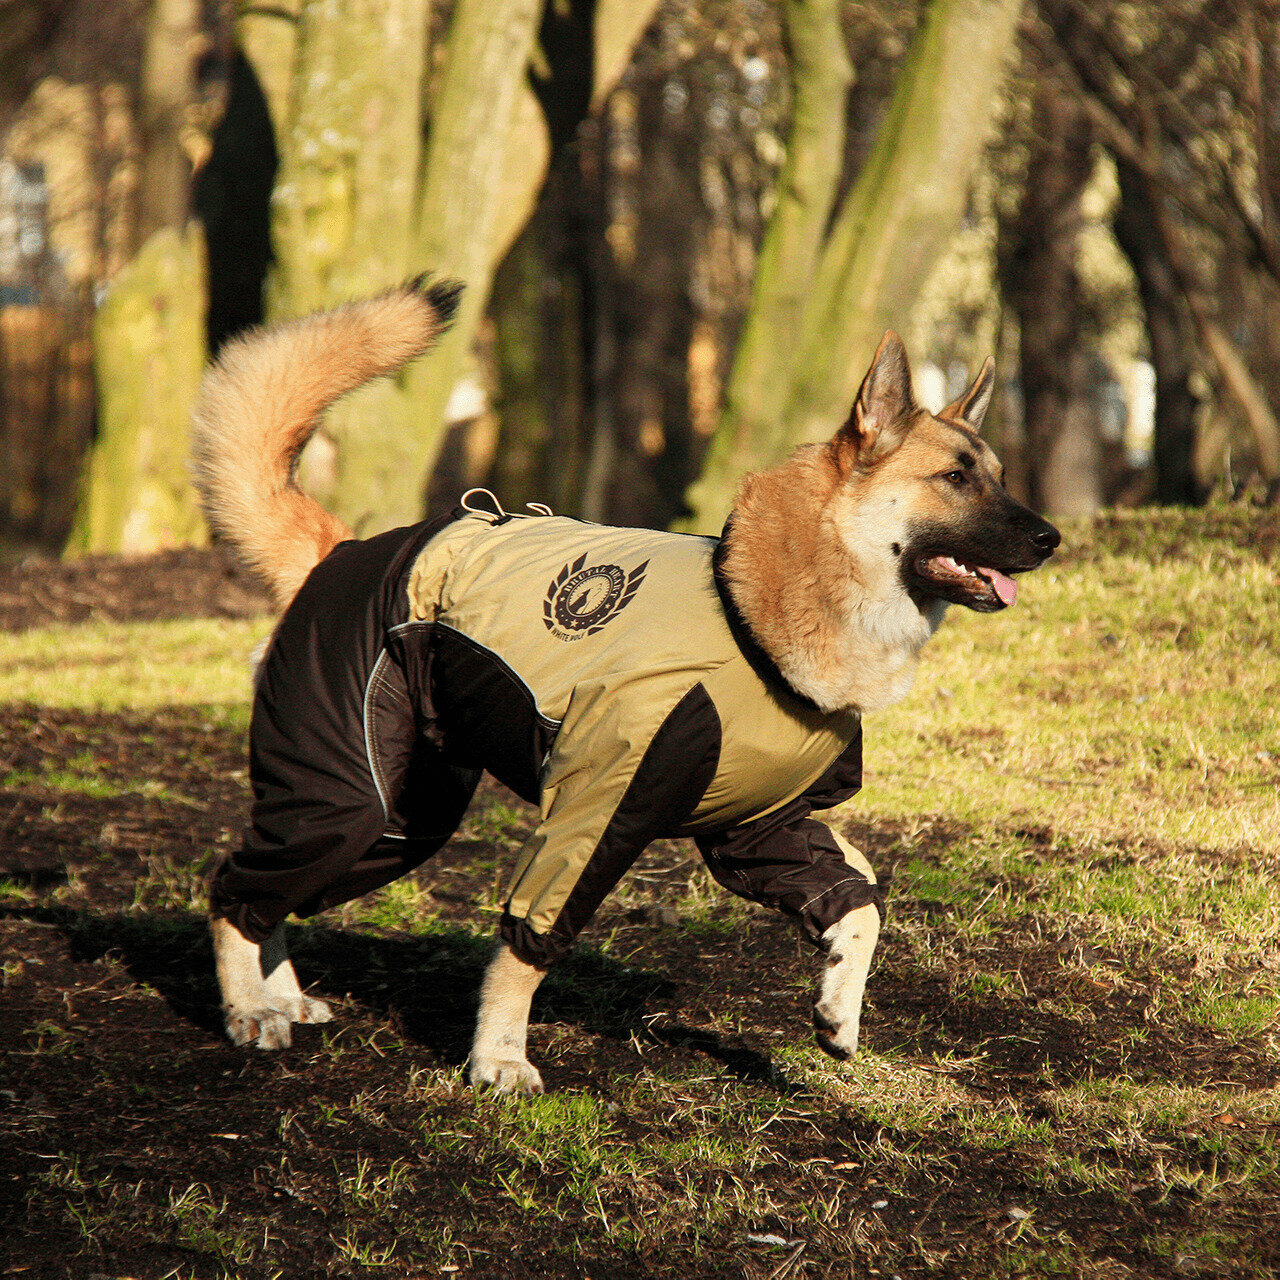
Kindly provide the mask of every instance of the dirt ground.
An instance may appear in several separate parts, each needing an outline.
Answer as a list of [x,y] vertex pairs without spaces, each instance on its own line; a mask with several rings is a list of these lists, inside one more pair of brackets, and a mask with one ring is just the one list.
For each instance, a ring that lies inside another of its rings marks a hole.
[[[512,805],[511,829],[499,842],[474,829],[419,875],[442,922],[426,938],[393,929],[344,928],[340,913],[300,933],[303,979],[339,1007],[334,1028],[300,1028],[297,1046],[285,1055],[236,1050],[222,1038],[209,949],[196,900],[178,901],[195,867],[236,839],[248,799],[241,733],[191,711],[87,716],[38,708],[0,707],[0,774],[26,780],[0,791],[0,872],[31,891],[29,901],[0,909],[0,1276],[448,1275],[473,1277],[1015,1275],[992,1243],[1009,1226],[1000,1207],[1036,1200],[1040,1230],[1091,1262],[1072,1275],[1242,1274],[1212,1260],[1191,1262],[1154,1256],[1140,1242],[1199,1212],[1194,1196],[1032,1189],[1017,1153],[970,1150],[953,1180],[939,1182],[924,1156],[947,1162],[946,1140],[923,1152],[918,1174],[901,1173],[896,1195],[876,1186],[873,1151],[891,1135],[846,1107],[813,1122],[811,1109],[769,1047],[785,1038],[806,1038],[812,958],[782,921],[759,912],[730,934],[684,927],[670,905],[687,882],[696,858],[690,845],[662,844],[639,867],[642,897],[605,905],[583,948],[549,981],[536,1006],[533,1050],[557,1089],[587,1091],[609,1111],[621,1142],[656,1122],[629,1110],[622,1082],[641,1070],[674,1075],[705,1063],[702,1074],[777,1108],[769,1159],[757,1175],[772,1184],[778,1204],[807,1204],[825,1195],[833,1170],[861,1161],[843,1201],[861,1241],[852,1260],[815,1227],[803,1254],[768,1250],[769,1233],[791,1245],[796,1221],[726,1222],[722,1236],[685,1247],[679,1240],[619,1248],[577,1226],[515,1208],[472,1151],[442,1146],[424,1154],[423,1125],[448,1131],[479,1105],[463,1087],[414,1095],[414,1083],[463,1063],[492,918],[476,914],[508,864],[529,812]],[[994,1102],[1033,1099],[1048,1069],[1061,1081],[1105,1076],[1111,1068],[1167,1079],[1174,1086],[1230,1082],[1245,1089],[1276,1085],[1276,1054],[1187,1023],[1163,1025],[1150,993],[1167,978],[1157,957],[1122,957],[1132,980],[1096,1000],[1089,1023],[1059,1012],[1052,999],[1014,1018],[997,999],[956,998],[936,975],[917,972],[887,936],[866,1022],[871,1049],[975,1055],[971,1081]],[[211,553],[181,552],[140,565],[109,562],[0,571],[0,628],[96,617],[242,616],[265,608],[262,597]],[[472,1224],[466,1254],[410,1272],[375,1261],[410,1219]],[[997,938],[1029,992],[1061,993],[1064,958],[1087,951],[1090,940],[1062,933]],[[414,1169],[414,1201],[362,1212],[337,1171],[361,1164]],[[1238,1205],[1238,1229],[1254,1239],[1258,1276],[1280,1268],[1280,1217],[1265,1206]],[[890,878],[902,848],[902,831],[866,823],[852,834]],[[39,777],[71,759],[109,785],[71,797]],[[235,1248],[216,1242],[220,1222],[257,1223],[265,1247],[238,1263]],[[945,928],[948,904],[898,897],[893,909]],[[341,1260],[333,1240],[358,1229],[369,1249]],[[659,1212],[663,1191],[634,1192],[633,1217]],[[913,857],[926,856],[945,828],[915,834]],[[288,1127],[327,1103],[339,1119]],[[724,1010],[741,1010],[739,1031]]]

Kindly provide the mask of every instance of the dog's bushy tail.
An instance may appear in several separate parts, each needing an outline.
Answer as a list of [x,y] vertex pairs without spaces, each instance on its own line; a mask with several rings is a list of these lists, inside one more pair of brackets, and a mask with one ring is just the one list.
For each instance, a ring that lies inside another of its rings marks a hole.
[[311,569],[339,542],[352,536],[347,526],[299,488],[294,477],[297,458],[333,401],[373,378],[393,372],[430,347],[449,324],[457,308],[461,285],[422,277],[375,297],[250,334],[230,343],[205,376],[195,411],[193,437],[193,476],[211,527],[234,547],[246,564],[263,578],[280,608],[289,602]]

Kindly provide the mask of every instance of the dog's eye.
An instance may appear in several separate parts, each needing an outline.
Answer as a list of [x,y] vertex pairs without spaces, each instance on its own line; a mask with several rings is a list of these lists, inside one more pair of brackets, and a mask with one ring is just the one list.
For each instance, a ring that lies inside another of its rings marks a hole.
[[956,469],[945,474],[944,478],[954,485],[958,487],[964,484],[967,478],[966,473],[962,470]]

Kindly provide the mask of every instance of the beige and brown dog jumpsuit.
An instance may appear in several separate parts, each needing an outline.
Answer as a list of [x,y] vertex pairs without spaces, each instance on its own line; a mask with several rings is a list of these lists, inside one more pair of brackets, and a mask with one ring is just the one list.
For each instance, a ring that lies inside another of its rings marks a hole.
[[782,909],[816,944],[830,925],[869,901],[883,908],[882,891],[844,857],[827,827],[809,815],[851,797],[861,782],[861,728],[855,712],[824,713],[791,690],[737,615],[717,571],[715,539],[593,525],[551,515],[513,516],[466,509],[447,520],[341,544],[311,573],[279,624],[261,668],[251,727],[252,817],[241,849],[224,863],[214,882],[214,910],[260,941],[290,912],[305,916],[367,892],[417,866],[449,840],[484,770],[541,809],[512,877],[500,932],[521,960],[546,967],[564,953],[622,874],[655,837],[693,836],[715,879],[744,897]]

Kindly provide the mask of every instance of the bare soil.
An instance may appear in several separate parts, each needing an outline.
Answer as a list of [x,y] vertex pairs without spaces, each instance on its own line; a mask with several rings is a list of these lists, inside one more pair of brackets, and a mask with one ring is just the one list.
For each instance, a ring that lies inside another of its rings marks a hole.
[[[608,1106],[638,1070],[675,1075],[696,1065],[778,1105],[769,1162],[756,1171],[785,1206],[825,1202],[840,1184],[829,1228],[798,1220],[726,1221],[709,1248],[657,1242],[623,1250],[573,1224],[517,1211],[482,1159],[464,1149],[424,1156],[419,1134],[433,1116],[443,1130],[482,1104],[465,1092],[412,1100],[413,1069],[435,1075],[463,1062],[492,919],[476,912],[510,857],[481,838],[462,839],[419,874],[449,928],[427,936],[344,926],[339,912],[297,936],[302,978],[339,1007],[335,1028],[300,1028],[294,1050],[276,1056],[232,1048],[223,1038],[200,904],[138,903],[139,888],[209,859],[237,838],[248,800],[242,734],[188,709],[106,716],[4,706],[0,711],[0,774],[27,780],[0,791],[0,872],[33,892],[0,914],[0,1275],[32,1277],[319,1276],[367,1274],[357,1263],[335,1263],[331,1241],[354,1223],[371,1243],[392,1243],[406,1218],[456,1221],[468,1245],[460,1275],[484,1277],[1007,1275],[999,1246],[1012,1229],[1005,1208],[1034,1201],[1041,1235],[1066,1242],[1084,1275],[1242,1274],[1154,1253],[1143,1241],[1196,1225],[1196,1197],[1048,1189],[1031,1179],[1023,1151],[970,1150],[956,1168],[944,1133],[888,1194],[878,1180],[876,1146],[891,1135],[850,1109],[817,1109],[769,1051],[784,1038],[808,1038],[810,955],[781,920],[758,912],[732,933],[687,927],[670,908],[696,862],[691,845],[659,844],[640,864],[645,906],[607,904],[579,950],[539,993],[531,1051],[554,1089],[587,1091]],[[1040,1005],[954,994],[948,981],[918,969],[888,931],[868,1004],[866,1043],[929,1061],[932,1053],[972,1054],[971,1086],[989,1099],[1034,1099],[1048,1070],[1059,1083],[1123,1071],[1180,1085],[1274,1086],[1277,1056],[1266,1044],[1234,1041],[1203,1027],[1165,1022],[1152,997],[1172,975],[1156,955],[1097,957],[1091,938],[1047,931],[1031,918],[991,943]],[[0,628],[97,617],[241,616],[265,608],[263,597],[211,552],[182,552],[146,562],[37,566],[0,571]],[[83,1226],[93,1193],[60,1191],[50,1172],[64,1156],[144,1200],[198,1183],[229,1218],[260,1221],[270,1247],[258,1259],[234,1266],[180,1233]],[[391,1211],[358,1218],[333,1174],[367,1158],[380,1168],[405,1160],[426,1192]],[[1093,996],[1091,1021],[1055,1011],[1081,957],[1125,966],[1129,982]],[[1234,1207],[1234,1232],[1251,1236],[1257,1276],[1280,1270],[1280,1214],[1246,1202]],[[119,791],[78,795],[40,783],[40,775],[75,758]],[[902,830],[866,824],[851,833],[889,876],[905,848]],[[947,933],[950,905],[896,895],[891,910]],[[312,1114],[326,1101],[343,1121],[282,1135],[282,1116]],[[911,857],[926,859],[955,835],[940,824],[911,837]],[[750,1232],[806,1242],[800,1255],[746,1240]],[[656,1122],[624,1111],[613,1118],[623,1136]],[[638,1188],[632,1214],[649,1212]],[[955,1175],[936,1180],[939,1160]],[[558,1186],[535,1188],[553,1202]]]

